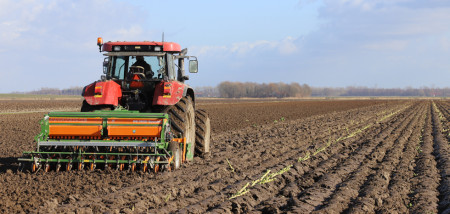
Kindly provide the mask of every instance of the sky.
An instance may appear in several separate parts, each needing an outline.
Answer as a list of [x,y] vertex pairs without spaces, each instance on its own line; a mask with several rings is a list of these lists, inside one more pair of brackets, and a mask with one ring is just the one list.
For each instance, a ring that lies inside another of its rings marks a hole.
[[188,48],[188,55],[197,56],[199,61],[199,73],[190,75],[189,84],[194,87],[205,86],[215,86],[223,81],[234,81],[263,83],[274,82],[295,82],[317,87],[333,87],[362,86],[383,88],[410,87],[450,87],[450,0],[295,0],[273,1],[260,0],[238,1],[210,1],[192,0],[188,1],[122,0],[0,0],[0,93],[32,91],[45,87],[61,89],[78,86],[84,86],[99,79],[102,74],[102,63],[104,56],[100,53],[96,44],[97,37],[101,36],[106,41],[161,41],[163,32],[165,41],[177,42],[184,48]]

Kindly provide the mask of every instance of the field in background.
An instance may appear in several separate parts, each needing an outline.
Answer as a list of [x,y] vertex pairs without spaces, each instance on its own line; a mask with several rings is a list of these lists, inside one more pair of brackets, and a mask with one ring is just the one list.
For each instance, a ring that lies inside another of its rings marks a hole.
[[80,96],[68,95],[42,95],[22,94],[0,94],[0,100],[81,100],[84,99]]
[[[301,98],[293,97],[278,98],[274,97],[270,98],[249,98],[245,97],[241,98],[219,98],[213,97],[209,98],[205,97],[198,97],[197,100],[226,100],[224,101],[231,100],[262,100],[266,101],[291,100],[343,100],[363,100],[370,99],[383,100],[390,99],[388,100],[409,99],[450,99],[450,97],[417,97],[395,96],[389,96],[385,97],[381,96],[367,97],[362,97],[354,96],[356,97],[346,96],[337,96],[335,97],[305,97]],[[0,100],[83,100],[83,97],[79,95],[43,95],[21,94],[0,94]]]

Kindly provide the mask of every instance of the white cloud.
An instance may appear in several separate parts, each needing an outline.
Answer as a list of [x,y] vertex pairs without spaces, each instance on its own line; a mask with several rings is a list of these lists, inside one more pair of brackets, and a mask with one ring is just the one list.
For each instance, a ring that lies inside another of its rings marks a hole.
[[262,40],[258,41],[252,42],[241,42],[232,44],[229,50],[232,53],[234,53],[241,56],[249,53],[250,52],[255,50],[256,49],[272,49],[276,46],[276,42],[273,42]]
[[49,45],[56,48],[62,48],[79,49],[85,46],[80,45],[95,40],[97,36],[104,36],[106,40],[127,40],[140,39],[153,33],[143,28],[146,20],[139,17],[147,13],[125,3],[118,3],[111,0],[83,0],[75,2],[65,0],[59,1],[55,0],[39,1],[28,0],[10,1],[7,0],[0,3],[0,27],[2,30],[0,34],[0,39],[5,42],[0,44],[0,48],[14,48],[23,47],[39,49],[44,45],[48,48]]
[[[324,9],[329,13],[345,13],[351,10],[363,12],[370,12],[376,10],[383,10],[407,3],[412,1],[410,0],[323,0],[325,7]],[[314,0],[307,0],[312,1]],[[318,1],[320,0],[315,0]],[[324,15],[326,14],[321,14]]]
[[375,1],[370,1],[370,2],[362,0],[342,0],[338,1],[334,1],[341,7],[347,7],[347,6],[360,8],[361,9],[364,11],[368,11],[372,9],[374,7],[375,3]]
[[440,39],[440,43],[442,50],[446,51],[446,52],[450,50],[450,44],[449,37],[443,36],[445,37],[441,37]]
[[288,55],[296,53],[299,51],[299,48],[296,43],[297,39],[289,36],[290,37],[287,37],[279,43],[278,48],[279,52],[284,55]]
[[[321,28],[315,32],[305,37],[305,45],[310,49],[314,46],[320,46],[327,45],[327,49],[331,51],[363,49],[382,50],[401,50],[406,48],[410,45],[429,41],[432,37],[445,35],[450,32],[450,25],[447,24],[450,19],[450,2],[447,6],[435,7],[428,5],[420,7],[419,0],[375,0],[371,1],[365,0],[325,0],[320,15],[325,21]],[[430,1],[431,5],[437,5],[442,3],[442,1]],[[436,43],[438,41],[430,41]]]
[[272,41],[262,40],[250,42],[240,42],[227,45],[223,46],[194,46],[191,48],[192,52],[200,56],[213,55],[234,55],[240,57],[244,57],[248,55],[256,55],[259,53],[272,52],[276,52],[284,55],[288,55],[293,54],[299,51],[299,48],[296,43],[297,39],[293,37],[289,36],[284,39],[280,41]]
[[371,43],[364,45],[364,48],[368,48],[366,49],[381,51],[381,50],[388,51],[400,51],[405,50],[408,46],[409,42],[408,41],[400,40],[395,40],[391,41],[387,41]]
[[[124,27],[113,31],[113,34],[122,40],[126,40],[130,41],[131,40],[135,40],[138,38],[142,37],[144,31],[140,25],[132,24],[134,25],[128,26],[130,27],[126,26]],[[119,40],[118,38],[117,40]]]
[[[23,79],[25,84],[19,85],[12,83],[6,83],[0,86],[0,92],[32,90],[41,87],[56,87],[63,88],[69,85],[81,85],[86,84],[97,79],[101,72],[94,72],[100,70],[102,55],[98,53],[96,42],[97,36],[102,36],[106,41],[113,40],[145,40],[152,32],[144,28],[146,21],[140,17],[145,16],[147,12],[142,10],[138,7],[129,5],[125,2],[110,0],[81,0],[77,1],[61,0],[20,0],[16,1],[6,0],[0,2],[0,41],[0,57],[4,62],[8,62],[0,72],[3,77],[4,72],[14,70],[13,79]],[[23,63],[22,56],[27,56],[27,63]]]
[[189,52],[195,53],[198,56],[205,56],[219,53],[223,53],[228,51],[228,47],[226,46],[192,46],[189,50]]
[[[450,18],[450,1],[434,0],[427,1],[413,0],[324,0],[318,16],[325,22],[318,30],[306,36],[297,46],[302,46],[300,66],[310,74],[312,84],[331,85],[335,84],[348,85],[353,81],[361,85],[372,85],[377,84],[382,87],[403,87],[407,85],[413,85],[419,87],[431,81],[441,87],[449,86],[447,82],[442,79],[450,79],[449,61],[444,59],[449,57],[449,44],[450,26],[448,22]],[[322,74],[317,77],[311,74]],[[445,77],[436,79],[435,76]],[[333,75],[339,72],[339,76]],[[332,71],[326,72],[327,69]]]
[[[361,85],[400,86],[409,82],[402,75],[417,81],[435,81],[420,73],[446,71],[450,66],[449,58],[450,40],[450,0],[301,0],[298,5],[314,4],[304,8],[313,9],[319,6],[318,15],[320,25],[310,29],[316,29],[304,35],[295,35],[296,29],[305,22],[289,22],[292,29],[278,29],[278,36],[259,34],[253,39],[250,32],[237,30],[231,26],[219,26],[230,32],[236,32],[236,39],[243,38],[240,42],[221,43],[227,35],[211,32],[212,22],[196,26],[195,30],[188,31],[194,25],[176,24],[165,29],[159,25],[161,31],[166,31],[166,40],[176,39],[184,46],[188,45],[190,54],[199,56],[201,70],[206,72],[191,80],[214,86],[216,80],[265,81],[297,81],[315,85],[344,86],[354,83]],[[98,53],[95,39],[101,35],[105,41],[130,40],[152,40],[161,36],[149,22],[164,22],[164,18],[149,15],[150,11],[143,11],[139,4],[149,4],[146,0],[131,6],[128,1],[114,0],[42,0],[0,0],[0,57],[5,63],[0,75],[5,77],[5,72],[15,70],[8,79],[18,79],[25,75],[24,84],[7,83],[0,85],[0,92],[31,90],[43,86],[64,88],[65,85],[81,85],[97,79],[100,74],[102,55]],[[450,79],[450,72],[437,75],[436,86],[449,84],[444,79]],[[210,19],[226,23],[228,19],[218,16]],[[169,35],[167,32],[178,32],[184,36]],[[22,56],[28,56],[27,64],[22,61]],[[396,73],[398,81],[390,77]],[[276,30],[268,25],[267,30]],[[34,88],[16,88],[25,86]],[[264,13],[275,11],[258,11]],[[199,15],[198,20],[205,19]],[[273,19],[277,20],[275,12]],[[235,39],[225,41],[240,41]],[[209,41],[212,45],[205,45]]]
[[13,41],[21,36],[25,33],[30,30],[30,22],[34,21],[38,15],[42,12],[43,4],[32,1],[13,1],[5,0],[0,3],[0,27],[2,30],[0,37],[1,40],[7,43]]

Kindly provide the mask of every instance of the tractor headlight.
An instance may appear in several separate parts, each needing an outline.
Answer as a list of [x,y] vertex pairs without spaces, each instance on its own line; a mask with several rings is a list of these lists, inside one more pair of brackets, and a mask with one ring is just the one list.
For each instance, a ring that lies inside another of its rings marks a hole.
[[113,50],[116,51],[120,51],[121,49],[121,47],[119,46],[114,46]]
[[159,46],[155,46],[154,49],[154,51],[161,51],[161,47]]

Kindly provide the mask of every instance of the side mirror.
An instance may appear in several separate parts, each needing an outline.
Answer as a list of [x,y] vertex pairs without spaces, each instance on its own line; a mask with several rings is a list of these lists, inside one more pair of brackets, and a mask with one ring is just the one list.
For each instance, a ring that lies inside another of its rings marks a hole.
[[189,72],[192,73],[197,73],[198,71],[198,61],[196,60],[190,60],[189,63]]
[[107,74],[109,65],[109,59],[107,56],[105,59],[104,57],[103,66],[103,73],[106,74]]

